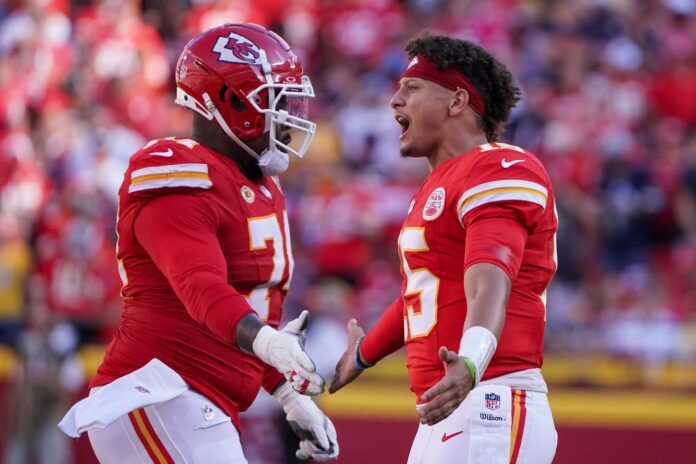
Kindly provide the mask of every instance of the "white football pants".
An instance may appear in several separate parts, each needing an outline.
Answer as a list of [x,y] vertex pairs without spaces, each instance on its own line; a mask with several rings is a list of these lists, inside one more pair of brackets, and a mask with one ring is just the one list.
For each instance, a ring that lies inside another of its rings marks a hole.
[[121,417],[105,428],[92,428],[87,432],[94,451],[101,464],[139,464],[143,463],[170,464],[247,464],[242,448],[237,430],[226,414],[207,398],[191,389],[180,396],[168,401],[139,408]]
[[557,442],[557,434],[546,394],[537,392],[514,389],[499,385],[481,385],[471,391],[462,403],[450,416],[433,426],[420,424],[409,455],[408,464],[504,464],[550,464],[555,454]]

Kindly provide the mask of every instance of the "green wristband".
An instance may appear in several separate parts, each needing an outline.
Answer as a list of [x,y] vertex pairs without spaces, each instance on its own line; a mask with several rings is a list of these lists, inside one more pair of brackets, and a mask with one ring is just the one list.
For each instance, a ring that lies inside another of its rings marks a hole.
[[465,363],[469,371],[470,375],[472,379],[472,388],[476,386],[477,382],[476,375],[476,370],[475,366],[472,361],[468,358],[464,356],[460,356],[463,360]]

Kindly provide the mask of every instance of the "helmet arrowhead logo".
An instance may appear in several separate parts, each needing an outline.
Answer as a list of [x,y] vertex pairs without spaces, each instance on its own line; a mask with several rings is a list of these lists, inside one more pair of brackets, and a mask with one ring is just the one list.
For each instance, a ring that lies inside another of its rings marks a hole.
[[212,51],[219,54],[218,61],[255,65],[261,64],[262,52],[260,48],[249,39],[233,32],[231,32],[228,36],[218,37]]

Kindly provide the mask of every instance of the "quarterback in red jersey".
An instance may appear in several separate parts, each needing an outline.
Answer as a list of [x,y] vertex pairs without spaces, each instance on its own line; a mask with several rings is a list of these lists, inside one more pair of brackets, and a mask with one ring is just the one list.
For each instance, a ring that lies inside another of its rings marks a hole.
[[426,156],[432,170],[412,199],[398,242],[403,280],[400,296],[384,312],[379,321],[366,335],[353,319],[349,323],[350,343],[337,366],[330,392],[335,392],[387,355],[405,345],[411,388],[416,395],[420,424],[410,452],[409,463],[550,463],[555,453],[557,437],[546,395],[547,388],[541,373],[546,289],[556,269],[555,238],[557,227],[553,189],[543,165],[533,154],[519,147],[496,142],[499,131],[519,97],[508,70],[482,48],[469,42],[441,36],[427,36],[411,41],[405,48],[411,60],[390,103],[402,128],[401,151],[404,157]]
[[[93,381],[89,397],[74,406],[59,425],[71,437],[87,431],[97,457],[104,463],[146,462],[169,463],[246,463],[239,439],[238,412],[246,410],[262,387],[277,398],[302,440],[297,455],[299,459],[329,460],[339,455],[335,428],[308,396],[323,392],[323,381],[303,349],[303,333],[307,320],[307,311],[278,332],[283,302],[292,276],[293,260],[283,194],[276,176],[288,168],[289,156],[302,157],[313,137],[315,125],[306,118],[307,101],[314,96],[310,80],[287,43],[274,33],[254,24],[226,24],[203,33],[187,44],[176,67],[177,103],[196,111],[191,138],[154,139],[132,156],[119,193],[117,258],[122,284],[123,310],[120,326]],[[290,129],[300,140],[291,146]]]

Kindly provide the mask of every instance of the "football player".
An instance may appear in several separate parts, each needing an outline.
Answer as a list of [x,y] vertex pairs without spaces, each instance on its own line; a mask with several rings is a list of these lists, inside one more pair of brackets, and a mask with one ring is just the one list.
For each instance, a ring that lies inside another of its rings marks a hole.
[[[246,463],[240,443],[238,413],[247,409],[261,386],[276,397],[301,440],[297,458],[323,461],[337,457],[339,450],[334,426],[307,395],[322,393],[324,382],[303,349],[303,332],[307,322],[307,311],[278,331],[281,309],[294,270],[283,194],[277,176],[287,168],[290,156],[302,158],[312,139],[316,125],[306,118],[308,101],[315,93],[299,59],[280,36],[255,24],[226,24],[198,35],[185,46],[176,66],[177,103],[195,111],[191,138],[154,139],[132,156],[119,193],[117,260],[123,284],[123,310],[119,328],[91,385],[90,395],[72,408],[59,426],[72,437],[86,431],[98,459],[103,463],[149,462],[164,463]],[[291,146],[290,129],[299,140]]]
[[405,48],[411,60],[390,103],[401,126],[400,145],[404,157],[427,157],[431,171],[412,199],[398,242],[403,280],[400,296],[386,309],[375,326],[365,335],[354,319],[348,323],[350,344],[338,364],[329,392],[335,392],[384,357],[405,345],[411,389],[416,395],[420,425],[410,451],[408,463],[550,463],[555,453],[557,436],[547,398],[547,387],[541,373],[543,336],[546,314],[546,289],[556,269],[555,237],[557,226],[553,189],[546,171],[536,156],[524,149],[496,141],[501,128],[520,96],[509,71],[483,48],[467,41],[440,36],[425,36],[409,42]]

